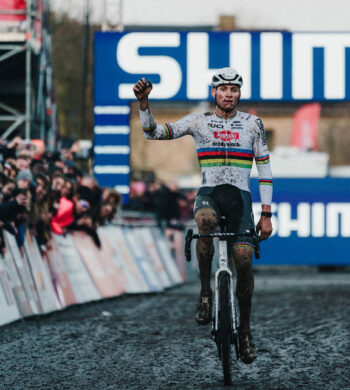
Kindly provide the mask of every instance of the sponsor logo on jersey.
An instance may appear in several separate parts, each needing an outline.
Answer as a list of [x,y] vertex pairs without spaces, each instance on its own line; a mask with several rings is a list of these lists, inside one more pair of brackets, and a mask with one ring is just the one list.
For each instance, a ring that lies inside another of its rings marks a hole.
[[216,131],[214,133],[214,138],[218,138],[225,142],[228,142],[232,140],[238,140],[239,138],[239,133],[235,132],[231,132],[230,130],[225,130],[220,132]]
[[222,129],[224,128],[223,124],[217,123],[208,123],[208,126],[212,128]]
[[215,140],[212,144],[212,146],[217,147],[217,146],[222,147],[239,147],[240,145],[240,143],[236,142],[231,142],[227,143],[223,142],[215,142]]

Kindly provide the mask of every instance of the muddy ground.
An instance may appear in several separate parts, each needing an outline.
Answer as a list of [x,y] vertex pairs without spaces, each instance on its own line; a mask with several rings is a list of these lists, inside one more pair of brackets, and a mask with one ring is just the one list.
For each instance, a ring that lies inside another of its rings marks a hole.
[[[192,282],[156,295],[126,296],[104,301],[75,307],[44,317],[18,322],[0,328],[0,389],[13,390],[50,389],[55,390],[184,389],[223,389],[221,368],[217,356],[215,344],[209,339],[210,327],[198,327],[193,318],[199,283]],[[233,364],[234,380],[233,389],[306,389],[345,390],[350,388],[350,273],[320,273],[315,269],[283,270],[277,271],[269,269],[257,271],[252,323],[253,335],[258,351],[258,358],[250,367],[234,360]]]

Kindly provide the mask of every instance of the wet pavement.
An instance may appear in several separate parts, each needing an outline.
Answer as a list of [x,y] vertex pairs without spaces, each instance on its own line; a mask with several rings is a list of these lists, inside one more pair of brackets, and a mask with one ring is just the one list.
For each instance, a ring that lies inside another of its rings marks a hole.
[[[199,287],[199,282],[192,282],[159,294],[126,296],[71,308],[48,316],[21,321],[0,328],[0,389],[17,390],[47,389],[52,390],[110,390],[129,389],[133,390],[174,389],[223,389],[222,373],[214,342],[209,337],[210,327],[199,327],[194,320],[194,313]],[[234,389],[257,390],[310,389],[343,390],[350,389],[350,272],[319,273],[314,267],[296,270],[288,269],[278,270],[266,269],[256,272],[252,324],[253,337],[258,351],[258,359],[249,367],[235,360],[232,365]]]

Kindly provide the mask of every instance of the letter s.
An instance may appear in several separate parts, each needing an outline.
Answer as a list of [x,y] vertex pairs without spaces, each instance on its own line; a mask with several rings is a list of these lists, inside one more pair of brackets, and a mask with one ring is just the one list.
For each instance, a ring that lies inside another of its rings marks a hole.
[[[160,83],[155,85],[151,94],[151,98],[166,99],[173,97],[178,91],[181,85],[182,79],[182,72],[179,64],[174,58],[166,56],[141,56],[137,53],[140,47],[178,47],[180,44],[180,33],[130,33],[125,35],[121,38],[117,47],[117,60],[120,67],[126,72],[136,74],[160,74]],[[134,95],[132,90],[133,84],[119,84],[119,98],[124,99],[133,99]]]

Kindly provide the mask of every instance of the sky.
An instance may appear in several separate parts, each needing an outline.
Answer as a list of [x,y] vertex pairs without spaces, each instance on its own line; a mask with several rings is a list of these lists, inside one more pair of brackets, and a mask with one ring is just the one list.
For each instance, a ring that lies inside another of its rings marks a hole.
[[[216,26],[220,15],[235,15],[237,28],[246,29],[284,29],[292,31],[350,31],[350,0],[344,0],[243,0],[239,1],[233,0],[90,0],[91,12],[91,20],[96,23],[101,23],[105,3],[107,20],[112,24],[117,24],[121,18],[123,25],[200,26]],[[57,12],[66,11],[73,17],[82,19],[84,0],[51,0],[51,9]]]

